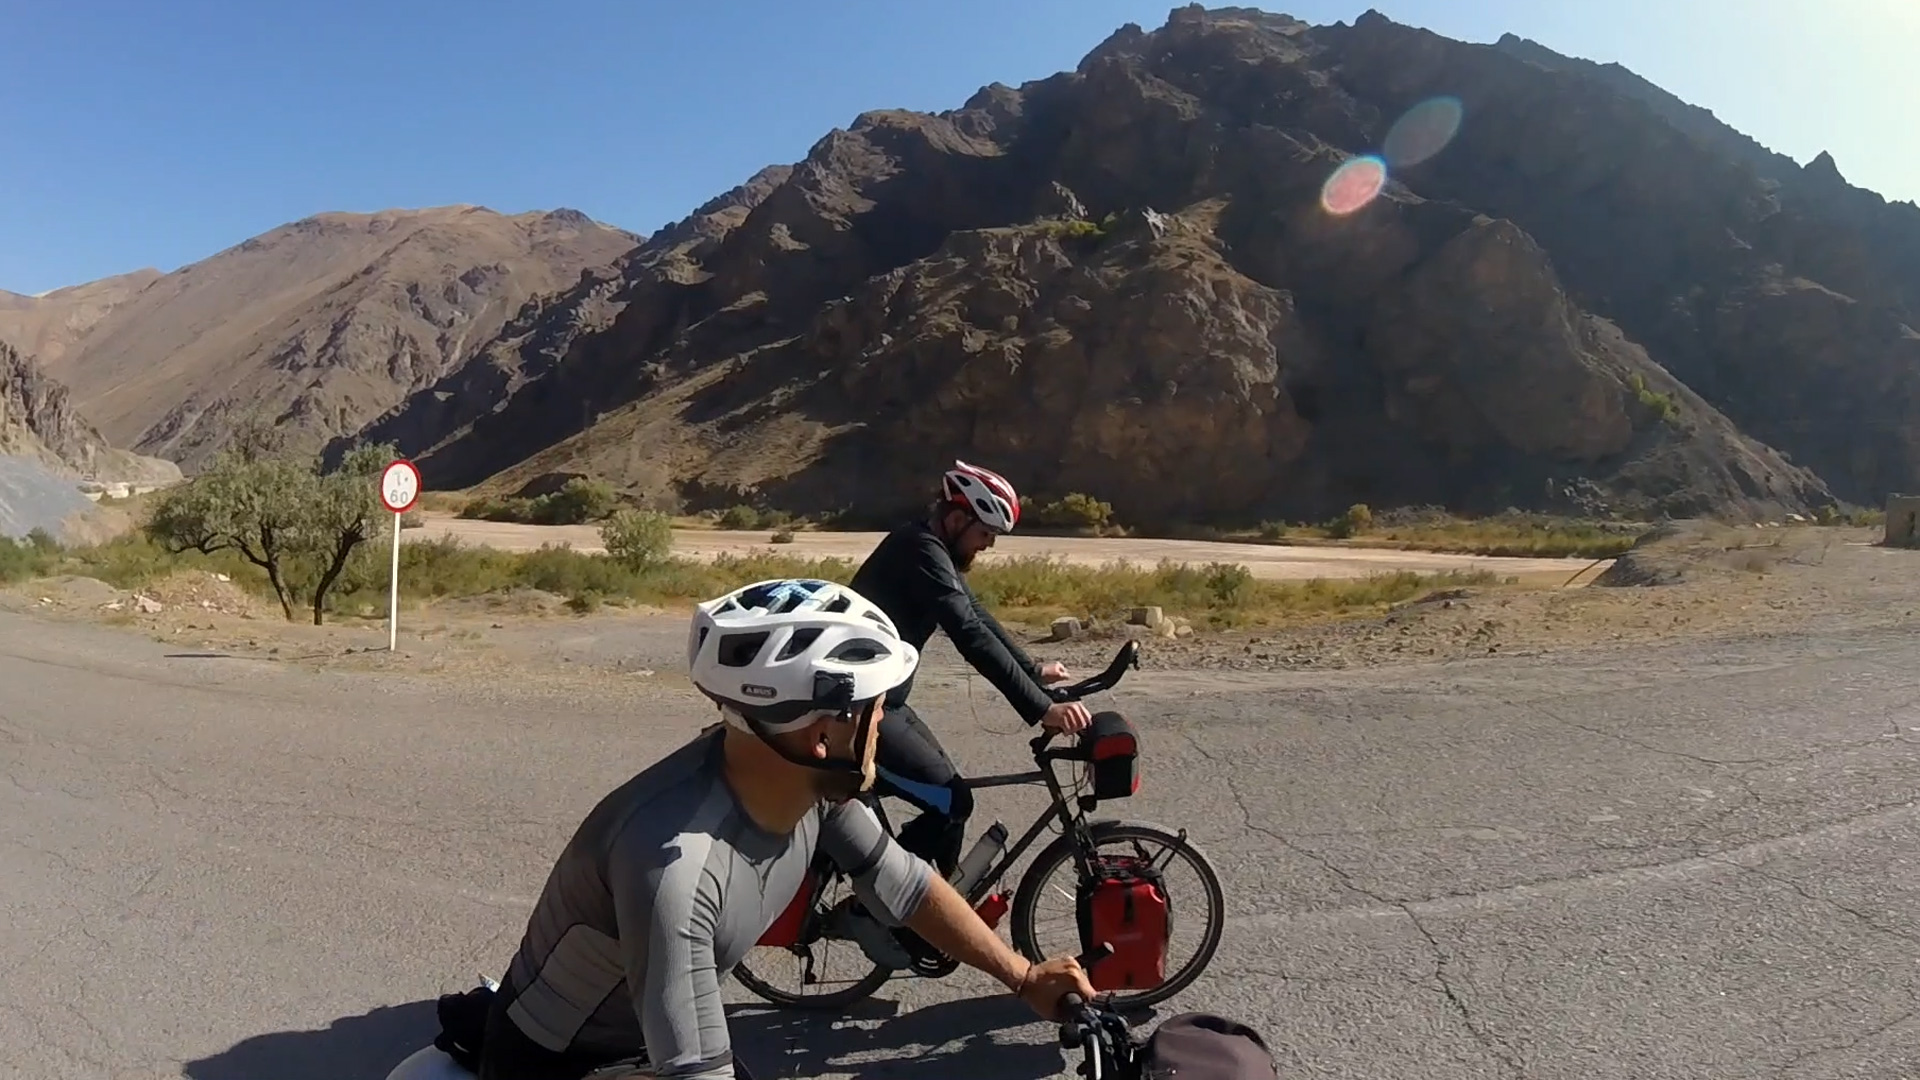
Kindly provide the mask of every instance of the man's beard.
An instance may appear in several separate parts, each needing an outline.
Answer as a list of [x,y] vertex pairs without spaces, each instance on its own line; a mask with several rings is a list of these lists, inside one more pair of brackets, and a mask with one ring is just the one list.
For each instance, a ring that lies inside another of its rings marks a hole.
[[822,772],[818,773],[815,783],[816,794],[821,798],[833,802],[845,802],[857,796],[865,785],[865,778],[859,773]]
[[948,542],[947,546],[952,560],[957,570],[964,572],[970,570],[975,558],[976,552],[964,552],[958,549],[956,545]]

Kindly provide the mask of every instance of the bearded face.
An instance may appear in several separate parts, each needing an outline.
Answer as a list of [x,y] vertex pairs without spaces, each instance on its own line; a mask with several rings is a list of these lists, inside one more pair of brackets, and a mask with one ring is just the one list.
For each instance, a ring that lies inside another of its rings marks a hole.
[[970,570],[978,554],[994,545],[996,534],[971,514],[959,508],[951,508],[942,519],[942,528],[946,545],[956,568],[963,573]]

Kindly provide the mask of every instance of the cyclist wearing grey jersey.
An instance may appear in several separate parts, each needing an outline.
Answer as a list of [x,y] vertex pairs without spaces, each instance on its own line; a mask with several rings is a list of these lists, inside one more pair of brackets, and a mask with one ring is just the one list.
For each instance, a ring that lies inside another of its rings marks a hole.
[[948,955],[997,978],[1045,1018],[1057,1018],[1062,995],[1094,995],[1083,970],[1071,956],[1033,964],[1010,949],[927,863],[894,844],[869,808],[851,797],[871,787],[882,696],[910,677],[920,658],[883,612],[852,590],[816,580],[758,582],[699,606],[690,629],[689,658],[693,683],[720,706],[723,720],[607,795],[588,815],[557,860],[487,1016],[479,1070],[482,1080],[572,1080],[611,1066],[608,1075],[714,1079],[748,1076],[734,1062],[720,995],[721,982],[793,899],[817,850],[848,874],[867,913],[890,926],[905,926]]

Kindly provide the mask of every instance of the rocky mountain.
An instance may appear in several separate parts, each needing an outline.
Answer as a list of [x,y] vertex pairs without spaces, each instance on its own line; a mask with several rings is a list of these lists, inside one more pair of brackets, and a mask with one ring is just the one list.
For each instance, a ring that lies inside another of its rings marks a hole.
[[[636,296],[650,303],[646,284],[661,281],[696,283],[705,275],[700,262],[791,170],[784,165],[765,169],[744,184],[712,200],[608,265],[583,272],[574,287],[560,294],[535,297],[503,327],[497,338],[471,353],[465,362],[433,385],[422,388],[369,425],[357,438],[407,443],[414,453],[426,452],[445,442],[473,437],[476,424],[485,424],[485,437],[493,441],[496,456],[510,461],[537,453],[553,440],[545,425],[518,428],[489,420],[527,391],[517,408],[543,408],[555,386],[579,371],[592,378],[605,376],[617,383],[626,376],[625,338],[605,333]],[[577,342],[585,350],[606,349],[586,360],[573,356],[568,377],[549,379]],[[338,457],[357,437],[342,437],[329,446],[329,456]],[[600,394],[618,395],[617,386],[607,386]]]
[[50,377],[33,359],[0,341],[0,456],[24,461],[64,479],[160,486],[181,479],[181,470],[172,463],[115,448],[75,410],[68,389]]
[[[592,221],[574,210],[506,215],[481,207],[452,206],[420,210],[323,214],[286,225],[168,274],[156,275],[88,320],[76,296],[103,283],[54,293],[36,302],[57,313],[45,321],[87,324],[64,345],[41,358],[50,373],[71,387],[76,405],[114,443],[178,461],[191,472],[219,450],[239,425],[254,418],[275,424],[297,449],[318,449],[334,436],[355,431],[417,389],[437,381],[471,351],[492,340],[530,297],[571,287],[587,269],[614,261],[642,238]],[[0,310],[0,340],[8,336],[8,314]]]
[[1473,46],[1368,15],[1322,28],[1252,9],[1188,6],[1153,33],[1127,24],[1070,71],[1016,88],[994,83],[949,113],[871,112],[820,140],[801,163],[760,175],[572,290],[533,303],[471,361],[365,429],[418,455],[430,486],[510,488],[569,471],[602,474],[663,503],[706,505],[749,497],[792,510],[888,508],[924,500],[937,469],[956,455],[1001,467],[1039,498],[1088,491],[1136,523],[1326,517],[1353,502],[1642,514],[1767,516],[1920,484],[1920,225],[1914,210],[1847,186],[1825,158],[1792,175],[1734,131],[1625,72],[1567,60],[1515,40]]

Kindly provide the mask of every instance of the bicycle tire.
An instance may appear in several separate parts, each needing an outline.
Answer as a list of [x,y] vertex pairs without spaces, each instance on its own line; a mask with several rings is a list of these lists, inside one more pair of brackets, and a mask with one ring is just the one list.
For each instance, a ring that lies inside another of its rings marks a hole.
[[777,990],[754,973],[744,958],[733,970],[734,977],[753,994],[776,1006],[806,1011],[839,1010],[870,997],[889,981],[894,973],[891,969],[876,964],[867,975],[844,990],[818,995],[796,995]]
[[[869,997],[891,978],[893,970],[875,963],[868,974],[843,990],[817,995],[796,995],[775,988],[753,971],[744,956],[733,970],[734,977],[753,994],[777,1006],[809,1011],[841,1009]],[[836,869],[814,890],[814,919],[824,918],[828,909],[823,901],[834,881],[844,879]],[[858,944],[846,942],[856,948]]]
[[[1226,917],[1224,891],[1212,861],[1190,840],[1182,840],[1175,831],[1150,822],[1127,820],[1090,821],[1086,826],[1096,847],[1108,841],[1132,839],[1157,842],[1185,853],[1200,877],[1212,910],[1218,913],[1208,927],[1199,950],[1183,969],[1153,988],[1135,993],[1116,991],[1103,995],[1115,1011],[1142,1009],[1162,1002],[1189,987],[1211,963],[1223,936]],[[1034,963],[1047,959],[1038,952],[1035,930],[1036,910],[1043,884],[1059,864],[1072,858],[1079,848],[1073,833],[1059,836],[1035,857],[1016,889],[1010,913],[1010,930],[1015,948]],[[1070,874],[1078,881],[1077,867]]]

